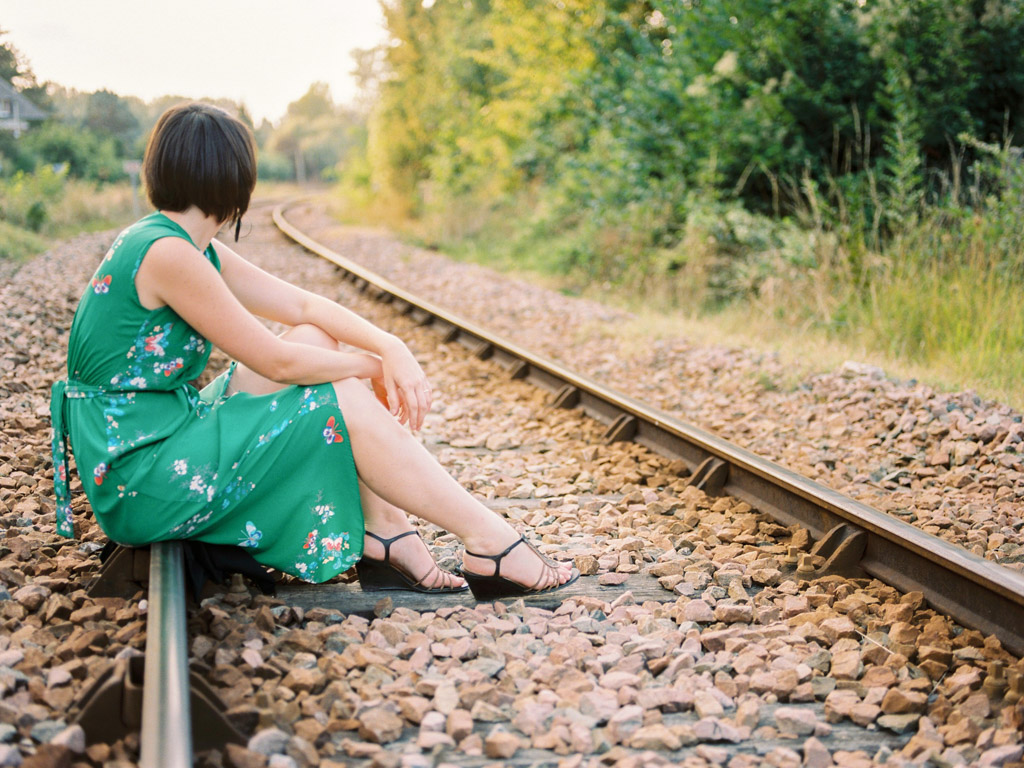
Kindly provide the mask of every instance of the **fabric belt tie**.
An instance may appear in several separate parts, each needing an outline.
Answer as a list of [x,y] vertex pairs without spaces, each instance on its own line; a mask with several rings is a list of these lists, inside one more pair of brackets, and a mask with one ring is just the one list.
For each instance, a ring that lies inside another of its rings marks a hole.
[[52,459],[54,471],[54,489],[56,500],[56,528],[59,535],[74,538],[74,526],[70,501],[69,481],[70,477],[68,454],[68,434],[65,409],[67,399],[87,398],[115,394],[124,390],[113,390],[86,384],[72,380],[59,380],[53,384],[51,392],[51,421],[53,430],[52,449]]

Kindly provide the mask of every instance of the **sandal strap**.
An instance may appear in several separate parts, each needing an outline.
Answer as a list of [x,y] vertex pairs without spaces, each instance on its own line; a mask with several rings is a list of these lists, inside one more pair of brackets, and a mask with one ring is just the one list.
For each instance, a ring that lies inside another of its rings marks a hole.
[[[435,562],[422,578],[414,582],[414,586],[418,587],[422,587],[426,589],[437,589],[444,588],[449,577],[454,577],[454,574],[442,568]],[[428,587],[426,583],[428,578],[436,571],[441,574],[440,582]],[[398,566],[391,566],[396,568]]]
[[[421,578],[417,579],[403,567],[390,562],[390,548],[391,544],[403,538],[413,535],[420,535],[417,530],[407,531],[390,538],[386,539],[368,530],[363,529],[365,533],[380,542],[384,547],[384,558],[381,562],[397,570],[411,580],[416,587],[437,588],[444,585],[447,575],[452,575],[438,566],[436,561]],[[427,587],[426,581],[435,571],[439,571],[442,575],[440,584],[433,587]]]
[[529,547],[529,543],[525,538],[525,536],[521,536],[518,540],[513,543],[502,552],[495,555],[484,555],[473,553],[466,549],[466,554],[479,558],[492,560],[495,564],[495,571],[492,577],[498,577],[500,573],[501,560],[506,556],[517,546],[522,543],[526,543]]
[[384,547],[384,557],[382,562],[390,565],[390,548],[391,544],[398,540],[411,535],[419,535],[417,530],[413,530],[407,531],[390,538],[386,539],[366,529],[364,532],[381,543]]

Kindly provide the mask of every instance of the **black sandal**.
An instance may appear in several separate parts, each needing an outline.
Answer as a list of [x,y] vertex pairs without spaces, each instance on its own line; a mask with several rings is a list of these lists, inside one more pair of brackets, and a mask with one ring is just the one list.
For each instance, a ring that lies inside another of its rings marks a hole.
[[429,587],[422,586],[435,569],[451,575],[456,575],[442,569],[435,563],[432,569],[420,579],[415,579],[400,567],[390,562],[390,545],[396,541],[410,535],[420,535],[414,530],[405,532],[389,539],[385,539],[367,530],[365,533],[382,543],[384,547],[384,560],[379,560],[365,556],[359,561],[356,567],[357,576],[364,591],[379,590],[408,590],[433,594],[465,592],[469,585]]
[[570,578],[566,582],[543,588],[537,587],[544,579],[547,574],[543,571],[533,586],[527,586],[500,576],[500,561],[517,546],[524,543],[538,556],[545,567],[553,568],[556,564],[538,551],[536,547],[522,536],[502,552],[496,555],[482,555],[466,551],[469,556],[492,560],[495,564],[495,573],[487,576],[470,572],[463,568],[458,569],[460,574],[467,582],[476,600],[489,600],[508,597],[516,597],[553,591],[569,585],[576,581],[580,575],[579,570],[573,566]]

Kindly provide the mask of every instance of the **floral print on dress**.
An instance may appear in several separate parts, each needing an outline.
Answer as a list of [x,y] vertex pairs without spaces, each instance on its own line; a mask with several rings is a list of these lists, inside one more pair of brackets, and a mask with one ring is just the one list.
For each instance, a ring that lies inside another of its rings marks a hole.
[[329,520],[334,516],[334,507],[330,504],[316,504],[312,510],[313,514],[320,520],[322,524],[326,525]]
[[253,548],[258,547],[259,543],[263,536],[263,534],[252,521],[247,521],[241,538],[239,539],[238,546],[243,547],[249,547]]
[[167,331],[160,331],[146,337],[144,341],[144,351],[159,356],[165,355],[166,342],[166,337]]
[[337,427],[335,417],[331,416],[327,421],[326,426],[323,431],[323,435],[327,445],[331,445],[336,442],[340,443],[344,439],[342,434]]
[[[200,372],[206,361],[200,357],[206,351],[197,349],[189,356],[188,365],[184,356],[177,356],[168,361],[164,361],[171,335],[177,324],[173,322],[159,323],[151,326],[151,317],[147,320],[137,332],[135,341],[127,351],[125,357],[128,364],[127,369],[111,378],[110,385],[114,388],[143,390],[150,389],[165,389],[166,380],[179,371],[186,370],[190,373],[195,370],[194,374],[187,378],[193,378]],[[161,376],[165,382],[160,381]]]
[[91,279],[91,286],[95,294],[105,294],[109,292],[109,288],[112,280],[112,275],[97,275]]
[[167,378],[183,367],[183,359],[179,357],[173,360],[166,362],[155,362],[153,368],[155,373],[162,374]]
[[94,482],[98,486],[102,485],[109,468],[107,462],[102,462],[93,469]]
[[202,354],[206,348],[206,342],[204,338],[191,333],[188,342],[184,344],[183,349],[186,351]]
[[[319,525],[306,532],[302,545],[303,557],[295,561],[293,568],[299,578],[309,581],[323,580],[348,569],[360,559],[362,552],[352,551],[349,530],[323,531]],[[324,492],[320,490],[317,495],[317,502],[311,506],[310,511],[321,525],[326,527],[335,515],[334,505],[323,501]]]

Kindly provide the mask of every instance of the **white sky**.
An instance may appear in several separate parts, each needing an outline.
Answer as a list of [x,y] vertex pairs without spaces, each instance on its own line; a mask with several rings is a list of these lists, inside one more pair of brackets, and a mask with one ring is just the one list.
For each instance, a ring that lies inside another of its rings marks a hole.
[[275,121],[283,115],[288,103],[302,96],[314,80],[328,83],[336,103],[350,103],[356,94],[351,49],[373,47],[386,39],[378,0],[179,0],[170,3],[151,0],[0,0],[0,28],[8,33],[1,40],[13,44],[27,60],[38,79],[89,92],[104,88],[125,96],[134,95],[147,101],[169,93],[194,98],[228,98],[244,102],[258,124],[263,117]]

